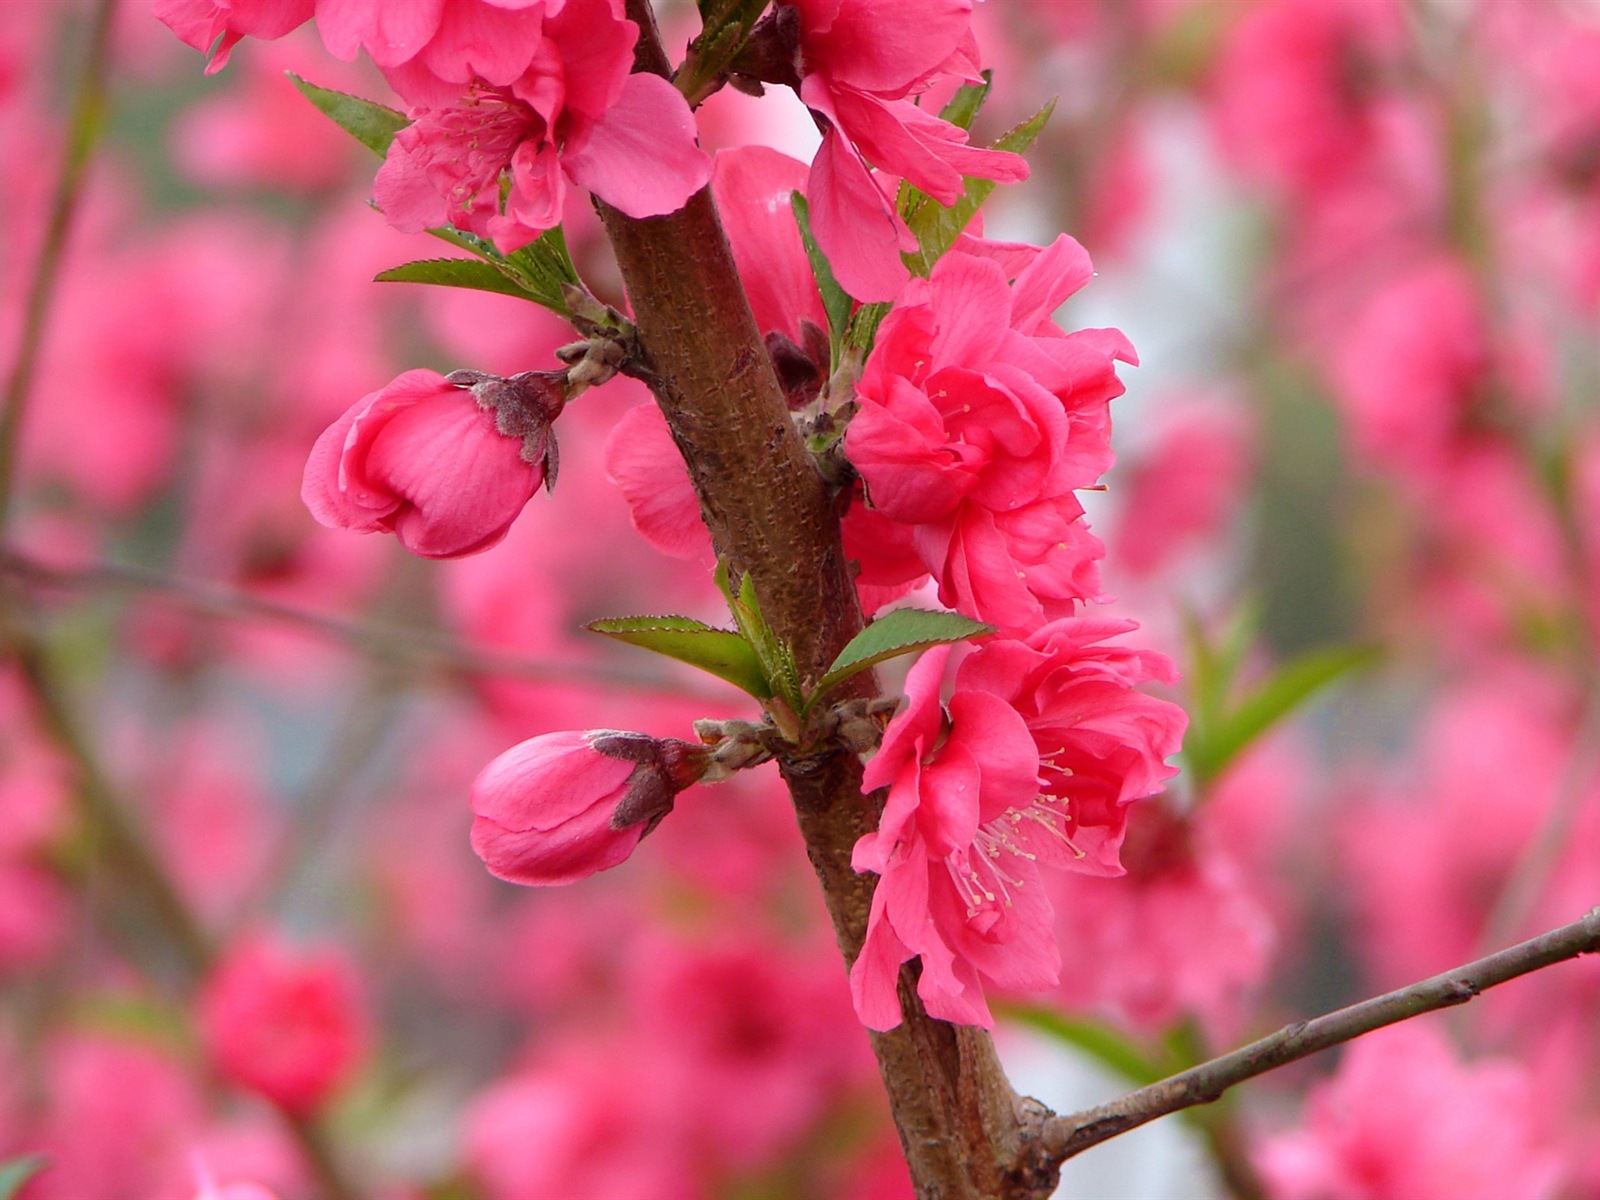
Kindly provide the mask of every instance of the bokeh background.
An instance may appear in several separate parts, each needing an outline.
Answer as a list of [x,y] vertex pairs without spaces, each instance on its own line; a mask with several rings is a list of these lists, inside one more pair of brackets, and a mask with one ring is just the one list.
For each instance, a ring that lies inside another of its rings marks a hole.
[[[306,451],[332,418],[406,368],[544,369],[570,333],[550,314],[506,297],[370,282],[377,271],[440,251],[391,230],[368,203],[376,159],[311,108],[284,74],[386,100],[377,72],[331,60],[309,31],[242,47],[214,77],[136,0],[116,4],[103,59],[90,63],[100,8],[73,0],[11,0],[0,17],[0,368],[17,437],[0,461],[0,1156],[48,1154],[24,1200],[187,1200],[201,1169],[281,1193],[428,1200],[876,1200],[910,1195],[871,1059],[780,784],[767,771],[691,793],[625,868],[558,892],[493,881],[467,848],[467,784],[495,753],[547,729],[618,726],[683,737],[696,716],[750,716],[731,690],[581,631],[587,620],[641,611],[724,619],[706,561],[666,558],[639,538],[606,468],[608,435],[645,391],[623,378],[585,395],[562,417],[562,476],[490,554],[447,564],[410,559],[393,541],[320,529],[298,500]],[[1085,243],[1100,273],[1061,322],[1122,327],[1143,356],[1114,408],[1119,463],[1089,504],[1113,605],[1179,661],[1192,726],[1181,777],[1134,815],[1123,880],[1066,879],[1055,897],[1066,964],[1058,993],[1005,1000],[1000,1041],[1018,1086],[1060,1107],[1092,1103],[1285,1023],[1421,977],[1579,916],[1600,898],[1600,575],[1600,6],[1575,0],[988,0],[973,21],[995,87],[974,134],[987,141],[1059,96],[1026,184],[1000,191],[985,212],[988,236],[1045,243],[1063,229]],[[1247,1086],[1238,1097],[1091,1152],[1065,1172],[1065,1196],[1573,1200],[1600,1194],[1600,971],[1567,963],[1481,1000]],[[707,148],[764,143],[808,159],[818,136],[793,96],[723,92],[700,111]],[[565,227],[583,277],[621,302],[599,226],[580,196]],[[103,90],[102,124],[81,182],[59,191],[81,104]],[[696,31],[691,5],[658,5],[675,51]]]

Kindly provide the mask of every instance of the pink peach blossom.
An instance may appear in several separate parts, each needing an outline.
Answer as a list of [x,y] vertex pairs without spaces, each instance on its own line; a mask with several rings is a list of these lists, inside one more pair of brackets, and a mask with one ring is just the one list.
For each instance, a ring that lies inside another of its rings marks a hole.
[[565,731],[541,735],[508,750],[483,769],[472,786],[472,847],[496,877],[526,885],[558,885],[572,882],[620,864],[672,808],[675,795],[699,776],[705,753],[685,743],[660,741],[643,734],[597,729],[587,732]]
[[929,1014],[942,1020],[993,1027],[983,992],[983,978],[1017,990],[1037,990],[1054,984],[1060,960],[1050,926],[1052,914],[1033,861],[1014,851],[1012,815],[1027,810],[1036,794],[1039,755],[1019,715],[995,696],[959,690],[951,699],[948,718],[939,703],[940,683],[951,649],[940,646],[923,654],[906,679],[907,708],[891,722],[880,749],[867,767],[863,788],[889,788],[878,830],[859,839],[852,858],[856,871],[880,874],[873,898],[866,938],[851,971],[852,994],[859,1017],[868,1028],[883,1030],[899,1025],[902,1015],[896,984],[901,963],[919,955],[923,966],[916,990]]
[[[320,524],[360,532],[393,531],[408,550],[423,557],[448,558],[480,552],[499,542],[538,487],[552,478],[553,451],[547,425],[560,410],[560,398],[546,395],[547,389],[495,390],[508,402],[496,411],[486,402],[482,384],[456,384],[432,371],[419,369],[402,374],[384,388],[363,398],[319,437],[306,465],[301,497]],[[525,433],[515,425],[505,431],[513,403],[517,414],[533,418],[533,427]]]
[[234,46],[246,35],[269,40],[283,37],[312,17],[317,0],[156,0],[152,12],[186,44],[211,56],[205,74],[213,74],[226,66]]
[[[375,184],[377,204],[396,227],[409,233],[448,223],[493,240],[507,254],[560,223],[568,178],[633,218],[674,212],[710,179],[711,161],[696,145],[694,120],[685,100],[668,81],[648,73],[630,74],[637,27],[622,16],[621,0],[579,0],[515,8],[458,0],[444,9],[444,21],[414,56],[384,66],[392,84],[411,102],[412,124],[397,134]],[[513,36],[493,37],[492,26],[507,21],[521,26]],[[502,201],[502,175],[511,183]]]
[[1102,643],[1136,627],[1132,622],[1066,620],[1047,625],[1025,642],[999,638],[987,642],[962,662],[947,713],[939,706],[939,686],[950,648],[927,651],[907,677],[908,708],[891,722],[882,746],[865,771],[864,788],[890,788],[878,831],[859,839],[852,858],[856,870],[878,872],[866,941],[851,972],[857,1012],[868,1028],[889,1029],[901,1019],[895,984],[900,964],[915,955],[923,961],[917,992],[931,1015],[960,1023],[992,1026],[982,982],[1024,992],[1055,986],[1060,967],[1051,904],[1039,872],[1048,866],[1101,875],[1121,874],[1118,851],[1126,824],[1126,804],[1157,791],[1173,771],[1162,760],[1177,750],[1185,716],[1176,706],[1134,690],[1141,683],[1174,678],[1170,662],[1158,654]]
[[1004,269],[995,260],[955,251],[943,257],[927,281],[914,281],[881,326],[856,394],[860,405],[845,434],[844,451],[862,478],[871,508],[910,530],[915,553],[938,582],[940,602],[1006,630],[1024,631],[1073,611],[1077,602],[1097,596],[1099,544],[1088,532],[1073,489],[1091,486],[1111,464],[1108,402],[1123,391],[1114,365],[1138,360],[1127,340],[1115,330],[1086,330],[1066,335],[1049,320],[1054,309],[1093,275],[1086,253],[1065,235],[1033,258],[1009,287]]
[[792,84],[823,126],[823,141],[814,161],[811,193],[813,229],[842,287],[862,301],[892,300],[909,277],[899,254],[917,249],[917,241],[899,215],[895,195],[867,164],[904,179],[943,205],[953,204],[964,193],[964,176],[1012,183],[1027,178],[1027,165],[1020,155],[971,147],[964,131],[917,105],[912,99],[941,77],[976,78],[977,49],[970,30],[972,0],[930,0],[911,9],[879,0],[796,0],[775,10],[768,35],[790,52],[793,75],[773,80]]

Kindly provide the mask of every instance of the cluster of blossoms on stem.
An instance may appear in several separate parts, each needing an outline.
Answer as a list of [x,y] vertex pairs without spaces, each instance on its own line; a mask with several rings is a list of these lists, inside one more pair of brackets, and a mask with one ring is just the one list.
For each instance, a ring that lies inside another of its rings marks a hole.
[[[1063,331],[1052,313],[1094,274],[1084,249],[1066,235],[1043,248],[962,235],[925,278],[912,278],[904,255],[921,249],[898,203],[902,182],[946,207],[963,198],[968,178],[1007,183],[1027,177],[1020,155],[969,145],[966,132],[921,107],[930,87],[979,80],[971,0],[927,0],[914,15],[874,0],[787,0],[762,17],[726,73],[746,91],[767,83],[793,88],[823,135],[811,167],[756,147],[711,159],[699,149],[689,102],[664,78],[631,70],[639,30],[616,0],[448,0],[412,7],[357,0],[278,3],[160,0],[157,13],[219,68],[240,36],[278,37],[313,16],[327,49],[346,60],[365,50],[408,107],[374,186],[378,208],[402,232],[452,225],[512,254],[561,222],[570,183],[634,218],[671,213],[712,182],[754,313],[791,408],[846,422],[841,446],[853,499],[843,529],[869,610],[931,579],[942,604],[999,631],[961,663],[947,711],[939,702],[949,648],[930,652],[910,675],[910,702],[868,767],[867,786],[889,791],[881,827],[855,847],[855,868],[882,876],[852,983],[859,1017],[877,1029],[897,1023],[899,965],[920,956],[922,1000],[936,1017],[990,1025],[984,982],[1026,991],[1054,985],[1060,964],[1041,867],[1116,875],[1128,803],[1159,790],[1184,727],[1181,711],[1136,689],[1175,677],[1165,657],[1109,643],[1134,623],[1079,616],[1081,604],[1099,599],[1099,545],[1076,498],[1111,466],[1109,402],[1123,391],[1116,365],[1138,359],[1118,330]],[[354,531],[392,531],[413,554],[446,559],[493,547],[557,464],[551,425],[578,389],[609,377],[615,363],[598,372],[407,373],[356,403],[318,439],[305,472],[303,498],[318,522]],[[724,761],[705,746],[601,729],[547,734],[518,745],[485,768],[472,789],[473,847],[497,876],[523,884],[564,884],[621,863],[690,784],[763,759]],[[706,544],[695,498],[653,406],[619,423],[607,457],[643,534],[670,552],[696,554]],[[857,302],[893,302],[849,395],[849,370],[830,382],[829,320],[788,202],[792,192],[807,196],[813,233],[839,284]]]
[[1186,724],[1181,708],[1136,690],[1141,683],[1174,681],[1176,672],[1166,656],[1107,643],[1137,627],[1133,621],[1075,616],[1080,603],[1097,599],[1100,543],[1088,530],[1075,490],[1094,485],[1111,464],[1109,402],[1123,391],[1115,365],[1138,360],[1118,330],[1063,331],[1051,320],[1054,310],[1093,276],[1088,256],[1065,235],[1045,249],[967,239],[900,294],[863,369],[843,450],[862,483],[860,501],[846,518],[846,536],[867,580],[904,589],[932,576],[941,602],[1000,630],[961,662],[947,709],[939,704],[949,650],[929,651],[907,678],[908,708],[892,722],[863,782],[889,791],[879,830],[857,843],[854,866],[879,875],[865,943],[850,976],[858,1014],[870,1028],[889,1029],[902,1018],[896,983],[902,962],[920,957],[919,996],[931,1016],[992,1027],[983,982],[1021,992],[1053,987],[1062,967],[1041,867],[1116,876],[1129,803],[1159,791]]

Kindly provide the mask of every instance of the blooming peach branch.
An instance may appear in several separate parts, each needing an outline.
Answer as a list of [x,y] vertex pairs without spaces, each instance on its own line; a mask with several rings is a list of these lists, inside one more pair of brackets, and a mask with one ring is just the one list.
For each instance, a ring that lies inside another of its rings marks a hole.
[[[715,547],[738,579],[749,575],[772,633],[792,648],[803,686],[814,686],[863,622],[841,541],[836,506],[792,424],[785,399],[752,317],[709,188],[670,216],[640,220],[601,205],[601,212],[630,296],[654,393],[686,463]],[[1054,1170],[1024,1155],[1022,1113],[1037,1123],[1042,1107],[1013,1093],[985,1030],[947,1025],[927,1016],[916,993],[915,967],[906,966],[898,979],[903,1024],[871,1038],[919,1196],[1039,1198],[1054,1189]],[[865,936],[874,880],[851,866],[851,848],[877,825],[879,802],[861,793],[861,762],[843,746],[779,757],[779,762],[845,958],[853,963]],[[648,2],[628,0],[627,15],[641,26],[635,65],[663,76],[670,72]],[[877,689],[868,671],[842,685],[838,699],[872,699]]]
[[1046,1120],[1037,1149],[1047,1161],[1060,1162],[1156,1118],[1216,1100],[1233,1085],[1375,1030],[1429,1012],[1466,1003],[1486,989],[1552,965],[1590,953],[1600,953],[1600,907],[1576,921],[1479,960],[1308,1021],[1298,1022],[1237,1050],[1093,1108]]

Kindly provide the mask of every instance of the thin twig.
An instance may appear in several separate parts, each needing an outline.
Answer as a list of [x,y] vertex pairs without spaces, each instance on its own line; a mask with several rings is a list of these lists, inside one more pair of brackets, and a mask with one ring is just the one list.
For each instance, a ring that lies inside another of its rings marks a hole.
[[1578,921],[1453,970],[1305,1022],[1296,1023],[1252,1044],[1099,1106],[1072,1114],[1047,1119],[1038,1142],[1040,1156],[1057,1163],[1157,1118],[1198,1105],[1213,1102],[1234,1085],[1382,1027],[1429,1012],[1466,1003],[1486,989],[1565,960],[1600,951],[1600,907]]
[[[0,575],[11,575],[35,586],[77,591],[93,589],[150,593],[195,611],[218,617],[273,621],[296,626],[372,658],[418,668],[431,668],[459,674],[531,679],[539,681],[565,680],[683,696],[687,687],[681,679],[608,665],[555,662],[470,646],[430,629],[359,621],[252,595],[241,589],[209,581],[188,579],[129,564],[97,563],[79,567],[52,566],[16,550],[0,547]],[[719,698],[707,688],[694,694],[703,700]]]
[[101,0],[96,7],[83,65],[74,91],[67,129],[67,144],[48,212],[46,228],[26,299],[16,355],[0,407],[0,531],[6,527],[15,488],[20,433],[38,362],[51,304],[79,202],[84,175],[103,123],[108,81],[111,37],[118,0]]

